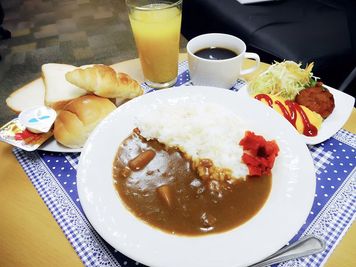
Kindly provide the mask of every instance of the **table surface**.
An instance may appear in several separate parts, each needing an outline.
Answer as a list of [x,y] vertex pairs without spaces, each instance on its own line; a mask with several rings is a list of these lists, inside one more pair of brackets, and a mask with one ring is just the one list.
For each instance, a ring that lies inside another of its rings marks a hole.
[[[4,267],[13,266],[83,266],[82,262],[68,241],[53,217],[38,194],[13,154],[11,146],[0,142],[0,204],[0,228],[0,266]],[[329,267],[334,266],[342,267],[351,266],[356,266],[356,258],[354,253],[356,248],[356,225],[353,225],[347,232],[328,260],[325,266]],[[143,76],[141,72],[139,61],[135,59],[115,64],[115,66],[119,71],[126,72],[139,81],[143,81]],[[351,132],[356,134],[356,109],[353,109],[351,116],[343,128]],[[253,74],[243,76],[247,80],[268,68],[267,64],[262,63],[258,71]],[[243,63],[247,67],[255,63],[251,61],[247,60]],[[181,53],[180,60],[186,60],[186,55]]]

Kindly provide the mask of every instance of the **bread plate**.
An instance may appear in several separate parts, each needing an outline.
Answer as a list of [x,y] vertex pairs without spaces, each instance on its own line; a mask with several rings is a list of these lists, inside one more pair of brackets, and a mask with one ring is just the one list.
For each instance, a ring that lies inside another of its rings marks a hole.
[[57,142],[53,137],[52,137],[39,147],[38,150],[40,150],[52,152],[71,153],[74,153],[81,152],[82,148],[72,148],[66,147]]
[[[246,266],[257,262],[281,248],[294,236],[305,222],[313,203],[316,183],[314,166],[310,153],[302,139],[298,138],[294,129],[289,123],[271,109],[254,101],[248,101],[234,92],[218,88],[197,86],[187,86],[157,91],[136,98],[122,105],[102,121],[91,134],[82,151],[77,172],[77,183],[80,201],[86,215],[97,232],[115,249],[137,261],[150,266]],[[200,98],[202,103],[212,103],[221,105],[233,112],[247,123],[250,129],[270,139],[275,139],[281,149],[272,172],[272,187],[271,192],[264,206],[254,217],[242,225],[227,232],[196,237],[190,237],[168,234],[150,226],[137,218],[128,211],[114,188],[112,174],[112,164],[119,145],[131,132],[134,127],[135,114],[147,114],[147,107],[151,107],[159,103],[169,103],[173,101],[190,101],[194,98]]]
[[[79,152],[81,149],[72,149],[69,147],[82,147],[88,134],[104,116],[122,102],[137,96],[144,92],[139,83],[129,75],[116,69],[120,69],[118,65],[109,66],[101,64],[86,65],[78,67],[71,65],[56,63],[46,63],[41,66],[43,76],[23,86],[15,91],[6,99],[6,103],[9,108],[18,114],[29,109],[36,107],[46,106],[58,111],[57,116],[53,132],[55,138],[58,142],[51,139],[37,149],[56,152]],[[71,127],[67,126],[71,123]]]
[[[299,134],[299,135],[306,144],[312,145],[320,143],[328,139],[334,135],[346,122],[350,115],[354,106],[355,101],[354,97],[343,92],[326,85],[322,85],[333,95],[335,103],[335,107],[332,113],[322,123],[321,127],[318,131],[317,135],[313,137],[303,136],[305,135]],[[239,89],[238,94],[242,97],[251,99],[255,102],[261,102],[254,99],[249,95],[248,90],[248,84]],[[265,104],[259,103],[263,105]]]

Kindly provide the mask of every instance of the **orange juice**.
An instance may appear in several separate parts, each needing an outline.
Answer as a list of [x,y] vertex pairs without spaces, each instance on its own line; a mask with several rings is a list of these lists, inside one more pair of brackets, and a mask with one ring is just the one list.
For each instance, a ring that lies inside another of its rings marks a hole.
[[166,83],[176,79],[178,71],[178,64],[179,44],[181,20],[181,10],[176,6],[170,6],[166,4],[151,4],[140,9],[131,10],[129,17],[139,55],[143,71],[145,78],[151,82],[158,83]]

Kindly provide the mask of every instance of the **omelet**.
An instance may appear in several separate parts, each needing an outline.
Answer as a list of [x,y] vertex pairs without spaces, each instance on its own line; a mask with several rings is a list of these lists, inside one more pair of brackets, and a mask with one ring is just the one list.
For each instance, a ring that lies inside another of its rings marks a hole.
[[304,106],[299,104],[292,100],[285,99],[281,97],[270,94],[257,94],[252,97],[268,105],[274,109],[279,113],[285,117],[297,130],[300,133],[307,136],[315,136],[317,135],[323,121],[323,118],[317,113]]

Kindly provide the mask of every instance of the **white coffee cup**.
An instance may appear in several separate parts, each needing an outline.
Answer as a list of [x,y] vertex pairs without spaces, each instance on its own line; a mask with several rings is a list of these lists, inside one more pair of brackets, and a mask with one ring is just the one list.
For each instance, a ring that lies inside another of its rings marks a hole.
[[[259,54],[246,52],[246,44],[240,39],[232,35],[217,33],[206,34],[200,35],[190,40],[187,45],[188,61],[191,80],[194,85],[200,85],[220,87],[229,89],[236,83],[237,79],[246,74],[251,73],[259,67],[260,59],[258,55]],[[223,48],[236,52],[237,56],[231,58],[215,60],[216,59],[205,59],[194,54],[203,49],[212,47]],[[254,59],[256,63],[253,67],[242,70],[242,63],[245,58]]]

